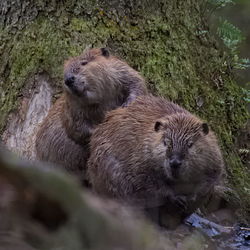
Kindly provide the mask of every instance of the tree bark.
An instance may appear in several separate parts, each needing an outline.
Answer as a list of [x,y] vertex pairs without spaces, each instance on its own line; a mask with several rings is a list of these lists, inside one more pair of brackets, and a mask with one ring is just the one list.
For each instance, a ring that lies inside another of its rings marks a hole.
[[[0,130],[3,135],[2,139],[9,145],[16,145],[24,150],[17,141],[23,140],[21,135],[17,138],[9,138],[19,129],[20,134],[26,133],[25,122],[33,117],[32,123],[36,125],[46,114],[52,100],[51,96],[38,107],[44,107],[42,114],[35,117],[29,114],[36,111],[30,111],[31,104],[36,107],[37,102],[33,102],[44,78],[54,97],[60,93],[61,87],[63,63],[66,58],[77,55],[86,47],[108,46],[112,52],[125,60],[144,75],[152,92],[166,97],[182,105],[190,111],[195,113],[208,122],[219,138],[227,165],[228,179],[228,186],[232,188],[231,201],[237,201],[244,213],[245,217],[249,219],[250,199],[249,200],[250,181],[249,172],[242,162],[235,142],[239,132],[246,124],[247,114],[243,91],[236,83],[231,71],[230,59],[227,53],[218,48],[217,44],[207,25],[206,14],[203,0],[157,0],[153,1],[141,0],[136,1],[120,0],[70,0],[58,1],[2,0],[0,4],[0,53],[1,57],[0,68],[0,88],[1,92],[0,101]],[[35,127],[30,134],[35,132]]]

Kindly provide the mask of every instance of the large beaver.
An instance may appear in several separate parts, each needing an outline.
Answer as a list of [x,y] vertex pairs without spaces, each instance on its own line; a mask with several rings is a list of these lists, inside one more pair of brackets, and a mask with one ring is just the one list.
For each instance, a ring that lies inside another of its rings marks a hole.
[[220,178],[224,164],[221,153],[214,133],[210,131],[207,124],[178,105],[158,97],[148,96],[142,96],[126,108],[109,112],[104,122],[97,127],[92,136],[90,144],[91,155],[88,162],[88,176],[95,192],[109,198],[114,198],[127,203],[144,208],[151,213],[151,217],[154,212],[156,207],[158,212],[156,219],[158,220],[160,214],[160,223],[168,227],[173,227],[190,214],[208,197],[214,186]]
[[100,49],[92,49],[88,50],[81,55],[68,60],[65,64],[64,71],[64,93],[52,107],[42,124],[40,129],[37,134],[36,143],[37,159],[54,163],[61,165],[69,171],[79,176],[84,179],[84,171],[89,152],[88,147],[88,143],[93,130],[97,124],[101,123],[107,111],[114,109],[120,106],[125,106],[135,99],[138,95],[147,94],[145,82],[138,72],[131,68],[128,64],[109,54],[107,49],[104,48]]

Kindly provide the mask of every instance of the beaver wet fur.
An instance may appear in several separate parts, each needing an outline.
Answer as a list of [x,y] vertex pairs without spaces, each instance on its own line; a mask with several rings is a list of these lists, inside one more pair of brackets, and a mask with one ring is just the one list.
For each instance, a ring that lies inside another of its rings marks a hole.
[[88,163],[88,173],[91,185],[96,193],[108,198],[112,198],[143,209],[155,220],[162,225],[171,228],[177,225],[187,216],[194,212],[209,196],[217,182],[221,179],[224,166],[222,155],[215,136],[206,123],[180,106],[159,97],[147,96],[142,96],[126,108],[120,108],[108,113],[104,122],[97,127],[92,136],[90,146],[91,154]]
[[81,180],[85,180],[85,175],[86,161],[89,155],[89,149],[88,144],[92,133],[97,124],[102,122],[107,111],[114,109],[121,106],[126,106],[138,96],[147,93],[145,82],[142,76],[125,62],[111,55],[105,47],[100,49],[92,49],[85,51],[82,55],[69,59],[64,66],[64,93],[56,102],[52,107],[42,124],[37,134],[36,145],[37,158],[40,160],[55,163],[61,166],[68,171],[78,176]]

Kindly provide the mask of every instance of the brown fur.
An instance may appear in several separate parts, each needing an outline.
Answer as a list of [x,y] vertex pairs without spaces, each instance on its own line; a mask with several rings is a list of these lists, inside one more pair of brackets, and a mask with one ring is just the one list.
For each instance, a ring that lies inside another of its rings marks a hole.
[[147,94],[144,80],[139,74],[127,64],[115,57],[109,55],[107,49],[92,49],[87,51],[80,56],[69,59],[65,64],[64,71],[65,82],[64,87],[64,93],[53,106],[38,132],[36,142],[36,149],[38,159],[58,164],[69,171],[84,178],[86,161],[89,153],[88,146],[89,140],[93,130],[104,118],[105,113],[120,106],[125,106],[135,99],[137,95]]
[[[109,112],[105,121],[97,127],[92,136],[90,145],[91,153],[88,163],[88,174],[94,191],[106,197],[117,199],[139,207],[143,207],[150,212],[159,207],[161,222],[166,226],[171,226],[170,218],[174,219],[176,225],[185,217],[193,212],[211,192],[215,184],[220,179],[223,167],[223,159],[215,136],[201,120],[181,107],[164,99],[151,96],[137,97],[137,100],[126,108]],[[170,168],[170,160],[177,155],[182,155],[182,164],[177,168]]]

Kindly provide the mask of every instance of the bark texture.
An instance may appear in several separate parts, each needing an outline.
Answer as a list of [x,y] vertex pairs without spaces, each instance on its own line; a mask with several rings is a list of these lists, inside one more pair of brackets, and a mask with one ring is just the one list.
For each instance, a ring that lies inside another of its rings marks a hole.
[[[24,97],[29,99],[41,83],[34,84],[34,79],[45,74],[49,79],[48,81],[55,95],[60,92],[63,62],[67,57],[78,55],[85,47],[92,47],[107,46],[116,54],[124,59],[132,66],[141,72],[147,78],[149,88],[154,92],[175,101],[207,121],[219,137],[227,164],[228,176],[228,185],[233,189],[228,197],[240,204],[241,212],[245,214],[245,218],[249,218],[250,201],[249,197],[250,187],[250,178],[249,171],[240,158],[235,142],[239,132],[245,125],[247,118],[247,114],[243,91],[236,83],[230,68],[230,59],[227,54],[219,49],[207,25],[203,0],[157,0],[153,1],[141,0],[136,1],[118,0],[70,0],[58,1],[2,0],[0,4],[0,53],[1,57],[0,68],[0,129],[2,133],[9,129],[12,120],[8,122],[11,112],[15,116],[22,107],[22,101]],[[26,112],[23,119],[25,123]]]

